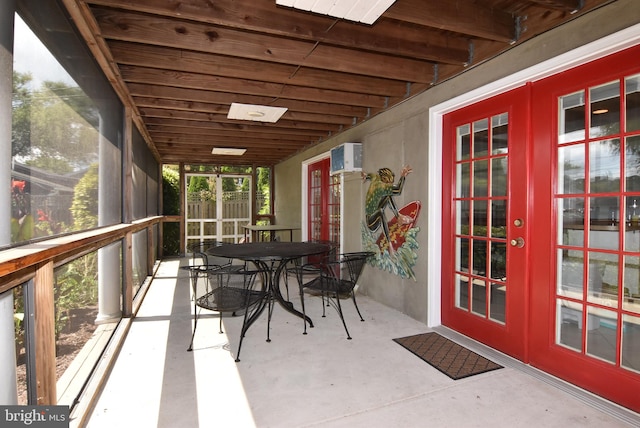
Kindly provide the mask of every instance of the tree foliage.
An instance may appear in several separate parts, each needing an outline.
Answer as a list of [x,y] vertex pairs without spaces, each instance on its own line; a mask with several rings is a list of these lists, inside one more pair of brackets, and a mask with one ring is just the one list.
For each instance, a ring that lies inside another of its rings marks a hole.
[[92,164],[86,173],[80,180],[74,189],[74,195],[71,210],[73,217],[75,230],[83,230],[97,227],[98,223],[98,164]]

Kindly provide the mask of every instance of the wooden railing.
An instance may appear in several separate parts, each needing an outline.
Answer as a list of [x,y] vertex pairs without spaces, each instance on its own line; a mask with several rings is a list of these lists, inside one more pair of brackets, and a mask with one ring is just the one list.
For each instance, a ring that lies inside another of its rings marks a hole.
[[156,216],[139,220],[129,224],[120,224],[72,234],[8,249],[0,252],[0,293],[6,292],[33,279],[34,288],[35,356],[35,379],[37,387],[37,405],[55,405],[57,400],[56,389],[56,373],[54,305],[54,269],[57,267],[118,241],[122,241],[124,250],[123,282],[123,317],[131,317],[133,310],[133,285],[132,246],[133,234],[146,229],[148,234],[148,250],[147,271],[150,275],[157,257],[154,251],[154,225],[160,225],[164,221],[176,221],[180,218]]

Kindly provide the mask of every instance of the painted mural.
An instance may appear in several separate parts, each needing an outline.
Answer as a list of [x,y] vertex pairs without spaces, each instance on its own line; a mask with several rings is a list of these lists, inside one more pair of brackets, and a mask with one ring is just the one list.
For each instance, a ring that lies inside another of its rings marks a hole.
[[416,236],[420,229],[415,227],[421,208],[421,201],[413,201],[398,209],[394,198],[402,193],[406,178],[413,170],[408,165],[403,167],[397,182],[393,171],[388,168],[381,168],[375,173],[362,172],[362,180],[370,182],[365,201],[365,210],[366,218],[361,227],[364,250],[374,252],[376,256],[371,263],[380,268],[405,278],[411,278],[416,280],[413,269],[417,259],[417,251],[419,247]]

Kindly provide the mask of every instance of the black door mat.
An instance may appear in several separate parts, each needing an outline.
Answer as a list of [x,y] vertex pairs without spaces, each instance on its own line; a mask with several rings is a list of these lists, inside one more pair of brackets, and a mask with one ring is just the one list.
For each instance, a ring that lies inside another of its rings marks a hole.
[[490,371],[502,368],[502,366],[495,363],[452,341],[434,332],[393,339],[393,340],[443,373],[455,380]]

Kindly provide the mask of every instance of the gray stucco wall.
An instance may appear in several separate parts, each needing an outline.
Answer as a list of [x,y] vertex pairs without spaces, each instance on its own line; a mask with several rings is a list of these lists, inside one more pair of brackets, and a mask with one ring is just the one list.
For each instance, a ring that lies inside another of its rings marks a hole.
[[[280,164],[275,167],[275,212],[278,223],[301,225],[301,163],[327,151],[334,146],[350,141],[363,142],[363,164],[365,172],[373,172],[382,167],[389,167],[398,175],[404,165],[410,165],[414,172],[408,176],[402,195],[396,199],[399,207],[413,200],[420,200],[424,207],[416,226],[421,229],[418,235],[420,247],[415,268],[416,280],[406,279],[367,265],[362,277],[360,292],[369,295],[378,302],[396,309],[422,322],[427,322],[427,259],[427,211],[430,199],[428,192],[428,145],[441,143],[428,141],[429,121],[428,114],[429,108],[494,81],[631,26],[640,22],[640,0],[619,0],[578,18],[560,27],[528,41],[495,58],[477,66],[458,76],[435,86],[429,90]],[[356,251],[360,249],[360,225],[364,217],[364,197],[369,184],[361,181],[359,174],[345,174],[345,181],[345,233],[345,251]]]

